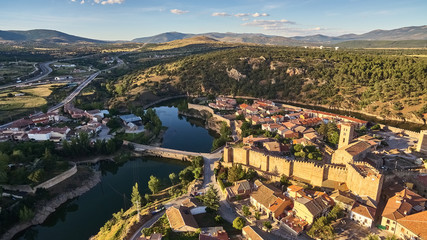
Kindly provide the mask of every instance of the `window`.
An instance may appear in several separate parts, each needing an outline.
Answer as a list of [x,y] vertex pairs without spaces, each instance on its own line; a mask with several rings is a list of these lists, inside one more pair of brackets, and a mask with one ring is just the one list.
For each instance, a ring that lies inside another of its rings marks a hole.
[[390,222],[390,220],[387,220],[387,224],[391,223]]

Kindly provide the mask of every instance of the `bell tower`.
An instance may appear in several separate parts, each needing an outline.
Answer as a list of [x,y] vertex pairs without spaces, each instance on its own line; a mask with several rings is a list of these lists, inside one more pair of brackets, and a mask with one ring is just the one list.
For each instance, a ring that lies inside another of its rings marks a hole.
[[349,145],[349,143],[353,140],[354,134],[354,125],[350,123],[343,123],[342,125],[341,123],[340,139],[339,137],[338,149],[339,149],[345,146]]

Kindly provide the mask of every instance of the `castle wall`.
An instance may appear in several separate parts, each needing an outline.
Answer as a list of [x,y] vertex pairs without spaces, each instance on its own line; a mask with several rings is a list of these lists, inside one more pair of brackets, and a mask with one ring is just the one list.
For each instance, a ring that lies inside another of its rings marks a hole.
[[289,177],[291,175],[291,162],[284,158],[274,156],[270,156],[269,159],[269,172],[270,172],[275,175],[279,176],[284,175]]
[[[281,175],[292,176],[315,186],[322,186],[323,181],[327,180],[331,180],[339,182],[345,182],[351,191],[360,196],[368,196],[374,200],[378,201],[382,188],[384,177],[378,173],[374,176],[369,176],[365,177],[357,170],[353,164],[348,164],[341,166],[330,164],[317,164],[313,162],[299,161],[290,161],[285,158],[266,155],[262,153],[250,150],[246,150],[242,148],[224,148],[224,159],[225,163],[235,163],[243,165],[246,168],[255,168],[263,177],[274,179],[278,179]],[[365,164],[362,161],[357,164]]]
[[324,171],[324,167],[311,162],[295,161],[293,161],[293,169],[292,176],[305,180],[311,184],[317,186],[322,186]]
[[269,162],[269,156],[263,153],[254,151],[250,151],[249,154],[249,165],[253,167],[258,168],[264,171],[269,171],[268,166],[269,168],[268,160]]
[[326,179],[335,181],[340,182],[346,182],[347,178],[347,171],[346,167],[333,165],[327,164],[329,165],[325,165],[324,177],[325,181]]
[[242,148],[233,148],[233,162],[236,163],[244,165],[249,165],[249,150],[246,150]]
[[364,176],[360,174],[353,164],[346,165],[348,170],[346,183],[349,189],[357,194],[361,196],[368,196],[374,200],[379,201],[380,195],[382,189],[382,185],[384,180],[384,176],[378,174],[379,178],[372,176]]

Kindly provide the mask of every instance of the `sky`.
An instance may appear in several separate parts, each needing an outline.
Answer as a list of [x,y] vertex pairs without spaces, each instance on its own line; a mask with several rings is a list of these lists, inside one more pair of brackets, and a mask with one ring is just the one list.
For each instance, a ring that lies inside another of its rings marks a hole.
[[332,36],[350,33],[360,34],[377,29],[393,29],[408,26],[418,26],[427,24],[427,0],[275,0],[271,1],[263,0],[0,0],[0,30],[52,29],[79,36],[103,40],[131,40],[135,38],[149,36],[172,31],[188,33],[223,32],[250,33],[259,33],[289,37],[322,34]]

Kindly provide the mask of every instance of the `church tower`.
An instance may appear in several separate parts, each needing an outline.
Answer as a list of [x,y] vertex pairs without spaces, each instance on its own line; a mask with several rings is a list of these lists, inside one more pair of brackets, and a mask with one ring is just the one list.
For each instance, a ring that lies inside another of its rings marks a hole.
[[345,146],[349,145],[349,143],[353,140],[354,134],[354,125],[350,123],[344,123],[342,124],[341,125],[340,136],[338,145],[338,149],[339,149]]

